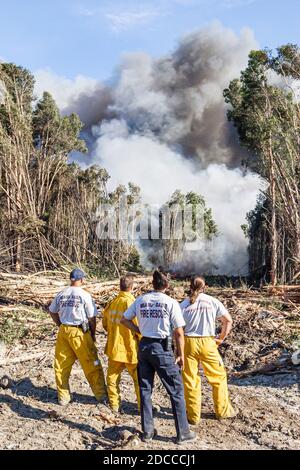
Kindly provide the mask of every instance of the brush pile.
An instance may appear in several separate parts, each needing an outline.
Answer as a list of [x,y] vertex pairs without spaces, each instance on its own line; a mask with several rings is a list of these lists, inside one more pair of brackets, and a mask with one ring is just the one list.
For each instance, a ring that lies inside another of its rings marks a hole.
[[241,290],[232,293],[226,292],[219,293],[219,297],[227,307],[233,318],[234,324],[232,334],[220,349],[231,372],[238,376],[253,375],[259,373],[269,374],[278,373],[289,373],[292,368],[291,353],[297,346],[297,338],[300,346],[300,311],[291,305],[287,308],[285,302],[281,303],[278,299],[269,297],[262,293]]
[[268,293],[272,295],[282,299],[285,303],[289,303],[300,304],[300,284],[296,285],[288,286],[284,286],[266,287],[265,289]]
[[[55,296],[59,292],[69,285],[67,277],[64,273],[56,273],[54,277],[47,277],[40,274],[36,274],[28,276],[2,273],[0,275],[0,303],[10,304],[20,303],[27,305],[39,306],[47,308]],[[85,288],[93,297],[98,307],[102,307],[118,293],[119,289],[119,280],[103,282],[96,282],[90,281],[86,283]],[[150,285],[150,279],[146,277],[136,277],[134,295],[138,295],[144,291]]]

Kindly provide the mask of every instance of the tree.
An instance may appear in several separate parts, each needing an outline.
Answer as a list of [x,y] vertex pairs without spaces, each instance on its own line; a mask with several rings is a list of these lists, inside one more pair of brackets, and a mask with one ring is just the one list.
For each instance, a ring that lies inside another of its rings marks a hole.
[[[68,162],[71,151],[86,152],[86,146],[80,135],[82,124],[77,115],[61,116],[58,107],[50,94],[46,92],[36,104],[33,97],[34,79],[30,71],[12,64],[0,64],[1,99],[0,104],[0,215],[1,219],[0,238],[0,261],[3,267],[9,266],[16,271],[56,268],[64,264],[87,264],[92,271],[105,272],[112,270],[117,274],[126,262],[130,266],[130,248],[118,245],[116,241],[99,239],[97,235],[97,226],[99,222],[99,205],[112,202],[113,196],[108,194],[107,187],[109,176],[106,170],[95,165],[83,170],[76,164]],[[139,188],[131,184],[129,188],[128,200],[131,204],[139,195]],[[132,250],[134,265],[138,265],[138,254]],[[122,193],[121,188],[117,188],[116,193]]]
[[[233,121],[238,131],[241,143],[249,150],[248,158],[246,164],[259,173],[268,182],[268,188],[264,195],[268,201],[263,207],[266,212],[266,220],[269,233],[269,249],[270,269],[268,277],[272,284],[276,284],[279,275],[282,279],[281,269],[283,256],[285,268],[294,274],[299,268],[300,253],[299,236],[299,131],[300,115],[298,105],[295,101],[287,81],[280,86],[271,85],[271,77],[280,72],[287,78],[286,74],[297,70],[298,64],[290,61],[296,58],[295,49],[282,47],[278,50],[278,54],[274,57],[270,51],[255,51],[251,52],[247,69],[242,72],[240,79],[231,82],[229,88],[224,91],[225,101],[231,105],[228,115],[229,120]],[[293,240],[292,244],[285,239],[283,250],[281,237],[283,223],[286,235]]]

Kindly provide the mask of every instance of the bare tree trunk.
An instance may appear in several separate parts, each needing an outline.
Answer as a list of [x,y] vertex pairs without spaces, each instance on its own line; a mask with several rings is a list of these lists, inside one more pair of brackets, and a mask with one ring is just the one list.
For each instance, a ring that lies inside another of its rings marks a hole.
[[15,257],[15,271],[18,273],[22,272],[21,271],[21,252],[22,254],[21,245],[21,239],[20,235],[18,235],[16,240]]
[[278,259],[277,246],[277,238],[276,215],[276,182],[274,166],[274,159],[272,149],[272,143],[270,137],[269,148],[270,170],[270,187],[271,209],[271,259],[270,280],[272,285],[277,285],[277,263]]

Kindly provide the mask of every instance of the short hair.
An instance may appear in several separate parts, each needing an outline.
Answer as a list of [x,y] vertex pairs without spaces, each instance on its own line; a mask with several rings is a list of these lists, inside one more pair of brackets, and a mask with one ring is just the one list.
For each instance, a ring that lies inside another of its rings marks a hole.
[[163,271],[159,269],[156,269],[153,274],[153,285],[155,290],[161,290],[166,289],[169,285],[169,281],[167,273]]
[[120,279],[120,290],[123,291],[128,291],[132,288],[134,283],[134,279],[133,276],[129,275],[125,275],[127,276],[122,276]]

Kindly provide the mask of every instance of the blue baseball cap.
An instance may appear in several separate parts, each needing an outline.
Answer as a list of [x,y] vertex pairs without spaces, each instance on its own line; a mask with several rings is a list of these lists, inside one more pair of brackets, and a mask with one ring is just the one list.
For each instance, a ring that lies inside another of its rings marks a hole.
[[73,281],[78,281],[83,279],[86,278],[86,274],[81,269],[77,268],[70,273],[70,280]]

